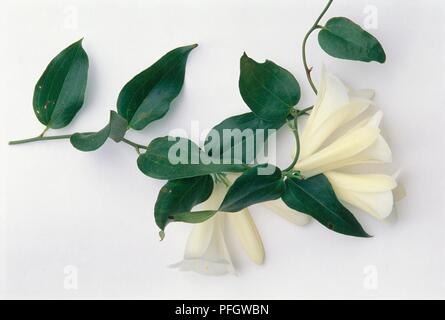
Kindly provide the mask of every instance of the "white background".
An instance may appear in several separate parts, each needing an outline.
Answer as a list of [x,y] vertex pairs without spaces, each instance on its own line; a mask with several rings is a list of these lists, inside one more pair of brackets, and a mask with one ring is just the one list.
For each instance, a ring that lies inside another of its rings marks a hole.
[[[385,134],[393,149],[395,166],[403,169],[401,180],[409,195],[397,205],[397,222],[382,224],[363,215],[358,217],[374,238],[365,240],[346,237],[329,232],[316,222],[301,229],[258,206],[251,209],[263,238],[267,256],[266,265],[259,267],[250,263],[242,253],[236,241],[228,241],[239,276],[209,277],[180,272],[167,266],[180,260],[190,226],[181,224],[169,226],[166,239],[160,243],[152,212],[160,182],[146,177],[136,168],[136,153],[126,145],[110,143],[95,153],[82,153],[73,149],[66,140],[11,147],[7,140],[35,136],[44,129],[33,114],[31,101],[35,83],[51,58],[68,45],[82,37],[90,60],[89,80],[85,106],[72,123],[59,134],[99,129],[107,122],[109,109],[114,109],[119,89],[132,77],[172,48],[197,42],[201,45],[190,54],[183,91],[166,117],[140,132],[130,132],[129,137],[143,144],[176,128],[190,129],[190,122],[199,120],[201,129],[209,128],[229,116],[249,111],[238,93],[239,60],[244,50],[256,60],[271,59],[294,73],[304,89],[301,107],[311,104],[314,98],[304,77],[300,51],[301,40],[327,1],[264,1],[153,1],[30,1],[1,1],[0,10],[0,94],[1,98],[0,153],[0,297],[12,298],[286,298],[445,298],[445,214],[444,139],[445,3],[441,1],[336,0],[327,16],[344,15],[363,25],[368,4],[377,8],[379,27],[372,31],[384,45],[389,59],[385,65],[348,62],[330,58],[318,49],[315,36],[309,43],[308,55],[317,79],[322,64],[356,88],[371,87],[377,90],[377,102],[385,114]],[[78,269],[78,290],[64,290],[64,268],[71,265]],[[279,162],[286,166],[292,138],[285,130],[279,135],[282,157]],[[369,266],[378,271],[378,288],[369,291],[364,284]]]

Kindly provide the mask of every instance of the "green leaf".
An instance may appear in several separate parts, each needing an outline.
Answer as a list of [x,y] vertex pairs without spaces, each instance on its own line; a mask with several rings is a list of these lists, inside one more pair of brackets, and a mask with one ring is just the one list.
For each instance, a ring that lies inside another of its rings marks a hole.
[[187,212],[174,214],[170,217],[173,221],[178,222],[182,222],[196,224],[204,222],[212,217],[218,212],[214,210],[212,211],[207,211]]
[[267,164],[257,166],[246,171],[235,181],[229,189],[220,207],[219,211],[232,212],[237,212],[254,204],[279,199],[284,191],[284,183],[282,179],[282,173],[280,169],[271,165]]
[[343,206],[338,200],[327,178],[323,175],[319,175],[305,180],[301,180],[296,178],[288,178],[285,182],[285,191],[282,196],[283,201],[291,208],[311,216],[328,228],[336,232],[351,236],[362,237],[369,237],[350,211]]
[[292,107],[298,103],[300,99],[300,87],[297,81],[292,74],[283,68],[268,60],[263,63],[258,63],[245,54],[241,57],[240,66],[240,70],[239,87],[242,98],[252,111],[260,118],[266,121],[276,122],[285,121]]
[[126,132],[128,123],[127,121],[115,112],[111,110],[110,115],[110,121],[103,129],[98,132],[82,133],[76,133],[71,136],[70,141],[73,146],[77,149],[81,151],[92,151],[96,150],[102,146],[106,142],[107,138],[110,138],[116,142],[122,141]]
[[128,121],[131,128],[138,130],[142,129],[152,122],[161,118],[168,112],[170,104],[179,94],[183,86],[188,55],[198,45],[194,44],[189,46],[179,47],[169,52],[147,69],[137,75],[124,86],[119,95],[117,103],[118,113]]
[[326,25],[319,33],[318,40],[321,47],[325,52],[334,57],[344,59],[368,62],[375,61],[382,63],[386,62],[386,55],[382,46],[376,38],[349,19],[342,17],[337,17],[329,20]]
[[33,109],[39,121],[46,126],[55,129],[62,128],[68,125],[83,105],[87,81],[89,63],[87,54],[82,47],[82,40],[71,45],[58,54],[49,64],[37,83],[35,87],[33,99]]
[[[269,136],[273,130],[277,130],[285,124],[285,121],[271,122],[265,121],[256,116],[254,113],[250,112],[228,118],[213,128],[211,133],[207,136],[204,148],[208,155],[222,159],[230,159],[232,163],[240,162],[241,163],[250,163],[255,159],[258,152],[263,146],[262,142],[266,142]],[[224,130],[231,130],[232,136],[228,138],[224,139]],[[215,149],[217,154],[211,154]],[[258,129],[264,130],[262,133]],[[220,139],[212,141],[218,137]]]
[[246,169],[246,165],[226,164],[216,164],[211,162],[209,157],[194,143],[188,139],[168,137],[162,137],[153,140],[149,145],[145,153],[141,154],[138,158],[137,163],[140,170],[146,175],[156,179],[169,180],[179,179],[207,175],[212,173],[229,172],[241,172]]
[[156,223],[161,230],[164,230],[169,220],[169,217],[175,214],[190,211],[194,206],[207,200],[210,196],[213,190],[214,181],[210,175],[169,181],[161,188],[155,205],[154,214]]

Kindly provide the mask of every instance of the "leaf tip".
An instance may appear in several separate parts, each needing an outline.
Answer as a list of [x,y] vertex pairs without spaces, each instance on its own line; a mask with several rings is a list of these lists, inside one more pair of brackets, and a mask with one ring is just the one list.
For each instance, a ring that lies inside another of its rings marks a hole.
[[384,64],[386,61],[386,53],[385,55],[384,51],[382,56],[378,61],[379,63]]
[[164,230],[160,230],[159,233],[160,241],[163,241],[165,237],[165,233]]

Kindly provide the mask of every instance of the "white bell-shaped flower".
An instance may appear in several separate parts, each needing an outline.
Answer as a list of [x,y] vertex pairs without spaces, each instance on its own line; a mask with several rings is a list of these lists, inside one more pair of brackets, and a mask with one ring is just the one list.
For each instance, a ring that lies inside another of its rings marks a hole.
[[174,265],[183,271],[192,271],[206,275],[222,275],[235,272],[226,244],[224,236],[224,225],[225,219],[224,215],[219,213],[210,219],[194,226],[190,234],[187,242],[183,261]]
[[[235,272],[227,247],[224,234],[225,221],[228,220],[230,225],[239,239],[242,247],[251,260],[258,264],[263,263],[265,254],[261,238],[251,216],[247,209],[235,213],[226,213],[218,212],[210,219],[194,226],[189,236],[187,243],[183,261],[175,265],[175,266],[184,271],[192,271],[203,274],[210,275],[221,275]],[[208,200],[201,205],[201,210],[213,210],[219,207],[225,195],[227,189],[220,183],[215,184],[213,195]]]
[[385,219],[392,211],[394,200],[392,191],[398,186],[393,176],[370,174],[357,175],[332,171],[356,165],[379,163],[388,163],[392,161],[392,153],[379,128],[383,115],[380,111],[371,116],[364,119],[328,144],[324,145],[328,139],[335,131],[356,118],[372,103],[373,92],[369,90],[354,91],[348,88],[336,77],[324,71],[320,90],[316,104],[301,135],[301,155],[295,167],[304,177],[308,178],[322,173],[327,176],[338,198],[343,201],[351,204],[369,213],[378,219]]
[[[302,175],[307,178],[329,171],[353,165],[373,163],[390,162],[392,157],[391,152],[386,142],[380,134],[379,126],[382,116],[381,111],[362,121],[330,144],[324,146],[328,139],[338,130],[365,112],[373,102],[374,90],[351,90],[336,77],[323,69],[322,78],[315,105],[300,136],[301,146],[299,160],[294,169],[301,171]],[[280,200],[264,204],[269,208],[287,220],[298,225],[303,225],[311,220],[308,216],[290,209]]]

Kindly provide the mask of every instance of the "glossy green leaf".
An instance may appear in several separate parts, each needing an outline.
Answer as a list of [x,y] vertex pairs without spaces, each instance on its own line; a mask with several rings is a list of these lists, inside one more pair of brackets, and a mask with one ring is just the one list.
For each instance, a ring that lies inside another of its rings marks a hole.
[[81,151],[93,151],[98,149],[105,143],[108,138],[110,138],[116,142],[120,142],[124,138],[128,125],[127,121],[115,112],[111,110],[109,123],[101,130],[97,132],[81,133],[77,133],[72,135],[70,139],[71,144],[77,149]]
[[145,128],[150,123],[163,117],[168,111],[171,103],[179,94],[183,86],[188,55],[197,46],[196,44],[177,48],[169,52],[147,69],[137,75],[124,86],[119,95],[117,103],[118,113],[128,121],[131,128],[138,130]]
[[271,165],[267,164],[257,166],[246,171],[235,181],[229,189],[220,207],[219,211],[232,212],[237,212],[254,204],[279,199],[284,191],[284,183],[282,177],[282,173],[280,169]]
[[288,178],[285,182],[285,191],[282,196],[283,201],[291,208],[300,212],[310,215],[322,224],[333,231],[347,235],[359,237],[369,237],[355,218],[352,213],[341,204],[337,198],[327,178],[323,175],[319,175],[305,180],[301,180],[296,178]]
[[292,74],[285,69],[268,60],[263,63],[258,63],[244,54],[241,59],[240,66],[239,88],[242,98],[252,111],[260,118],[266,121],[277,122],[284,121],[290,112],[290,109],[298,103],[300,99],[300,87],[297,81]]
[[[285,121],[271,122],[265,121],[256,116],[254,113],[250,112],[228,118],[213,128],[212,132],[207,137],[204,149],[210,156],[222,159],[230,159],[232,164],[237,160],[242,163],[251,163],[255,158],[260,149],[267,140],[272,131],[280,129],[285,123]],[[229,137],[224,139],[224,132],[230,132],[233,134]],[[212,154],[215,149],[217,154]]]
[[46,126],[55,129],[62,128],[68,125],[83,105],[87,81],[88,70],[89,64],[88,57],[82,46],[82,40],[71,45],[58,54],[50,63],[38,81],[35,87],[33,99],[33,109],[39,121]]
[[212,192],[214,183],[212,177],[209,175],[169,181],[161,188],[155,205],[154,214],[156,223],[161,230],[164,230],[169,220],[169,217],[175,214],[191,211],[194,206],[207,200]]
[[368,62],[375,61],[382,63],[386,62],[386,55],[384,49],[377,39],[358,25],[347,18],[341,17],[337,17],[329,20],[323,29],[319,32],[318,39],[320,45],[323,50],[330,55],[337,58],[344,59]]
[[173,221],[178,222],[182,222],[196,224],[204,222],[209,219],[213,217],[217,212],[218,211],[198,211],[196,212],[187,212],[174,214],[170,217]]
[[139,169],[146,175],[156,179],[170,180],[186,178],[206,175],[214,173],[225,172],[241,172],[246,169],[246,165],[226,164],[218,164],[212,163],[207,155],[194,143],[188,139],[168,137],[162,137],[153,140],[149,145],[145,153],[140,155],[137,162]]

